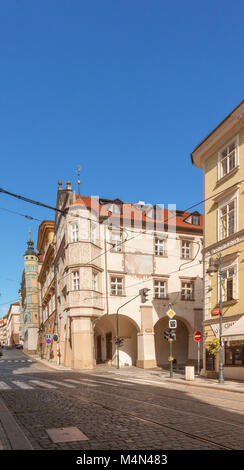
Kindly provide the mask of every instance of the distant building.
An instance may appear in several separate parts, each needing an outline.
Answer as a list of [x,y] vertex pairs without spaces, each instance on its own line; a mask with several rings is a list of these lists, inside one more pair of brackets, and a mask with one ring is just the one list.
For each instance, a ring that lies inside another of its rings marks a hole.
[[10,305],[6,318],[7,323],[6,326],[7,340],[6,345],[12,347],[20,343],[20,307],[19,302],[17,302]]
[[1,318],[0,323],[0,344],[2,345],[6,345],[7,343],[7,314],[6,314]]
[[37,347],[39,324],[39,290],[38,277],[41,266],[41,261],[39,256],[34,250],[34,243],[30,237],[27,243],[27,249],[24,255],[24,270],[22,276],[21,288],[19,292],[21,324],[21,331],[20,336],[25,351],[33,354],[37,353]]
[[[55,253],[54,232],[54,221],[45,220],[39,225],[37,248],[42,260],[42,263],[38,278],[40,289],[40,320],[39,339],[38,350],[41,357],[45,359],[49,359],[55,361],[57,360],[57,342],[53,341],[53,336],[57,331],[56,303],[55,294],[54,258]],[[47,335],[50,335],[51,341],[48,345],[47,341]]]

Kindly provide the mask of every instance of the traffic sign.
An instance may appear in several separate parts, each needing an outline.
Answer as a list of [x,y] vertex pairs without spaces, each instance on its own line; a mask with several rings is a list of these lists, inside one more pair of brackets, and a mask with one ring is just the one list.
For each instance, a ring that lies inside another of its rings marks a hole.
[[170,308],[166,313],[167,316],[172,319],[176,314],[173,309]]
[[214,315],[219,315],[220,313],[220,309],[218,308],[216,308],[212,310],[211,313],[214,317]]
[[200,341],[201,339],[201,338],[202,335],[200,331],[195,331],[194,334],[194,340],[196,341]]
[[47,338],[49,339],[46,339],[46,343],[49,344],[51,343],[51,339]]
[[169,328],[173,329],[177,328],[177,320],[169,320]]

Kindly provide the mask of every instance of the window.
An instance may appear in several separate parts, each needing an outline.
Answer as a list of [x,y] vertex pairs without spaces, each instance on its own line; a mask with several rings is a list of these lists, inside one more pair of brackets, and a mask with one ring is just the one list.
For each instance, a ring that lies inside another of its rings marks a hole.
[[27,295],[26,300],[27,300],[27,304],[33,303],[32,302],[32,295]]
[[92,274],[92,290],[98,291],[98,273],[94,272]]
[[222,178],[237,166],[237,139],[235,139],[221,151],[219,153],[219,178]]
[[235,271],[234,267],[233,267],[221,272],[221,276],[222,292],[222,300],[225,301],[230,301],[234,299],[234,287]]
[[155,298],[157,299],[166,298],[166,281],[162,281],[156,280],[154,282],[154,290]]
[[91,222],[90,231],[90,236],[91,242],[96,243],[97,235],[97,224],[93,222]]
[[122,232],[118,231],[114,232],[112,232],[111,237],[111,241],[114,246],[113,247],[113,251],[120,252],[122,251]]
[[230,341],[230,342],[225,348],[225,365],[234,366],[243,366],[244,364],[244,344],[243,340],[239,340],[241,341]]
[[156,238],[155,241],[155,255],[162,256],[166,255],[165,254],[165,240],[163,239]]
[[72,273],[72,290],[79,290],[79,273],[80,272],[76,271]]
[[190,259],[191,257],[191,242],[187,241],[184,241],[184,239],[181,243],[181,254],[182,258],[186,259]]
[[193,300],[194,290],[194,283],[191,281],[184,281],[182,282],[181,291],[181,299],[184,300]]
[[25,271],[28,272],[35,272],[36,268],[35,270],[35,265],[28,265],[25,267]]
[[200,216],[198,215],[193,215],[192,218],[192,224],[195,225],[200,225]]
[[220,209],[219,218],[220,230],[220,238],[221,240],[235,233],[236,229],[236,207],[235,200],[233,200],[221,208]]
[[78,225],[77,223],[73,223],[71,226],[71,241],[73,242],[77,242],[78,240]]
[[115,276],[111,277],[111,294],[114,295],[123,295],[123,278],[121,277],[113,277]]

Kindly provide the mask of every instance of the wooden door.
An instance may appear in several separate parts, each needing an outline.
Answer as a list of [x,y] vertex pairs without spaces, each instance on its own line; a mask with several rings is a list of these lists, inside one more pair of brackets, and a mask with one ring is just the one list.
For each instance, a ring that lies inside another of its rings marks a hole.
[[110,332],[106,334],[106,360],[109,361],[107,360],[112,360],[112,333]]

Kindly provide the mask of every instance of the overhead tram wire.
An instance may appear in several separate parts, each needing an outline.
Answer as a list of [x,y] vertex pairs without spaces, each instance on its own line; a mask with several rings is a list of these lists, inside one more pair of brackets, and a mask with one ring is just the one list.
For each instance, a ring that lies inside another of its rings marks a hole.
[[[29,203],[44,207],[61,213],[61,214],[65,216],[68,212],[68,208],[64,210],[42,203],[20,195],[17,195],[6,190],[2,188],[0,188],[0,192],[1,192]],[[191,209],[213,198],[213,196],[209,196],[211,197],[206,198],[203,200],[185,209],[184,212],[188,212]],[[119,246],[141,235],[146,233],[146,229],[145,231],[140,232],[136,235],[121,242],[117,244]],[[107,250],[106,250],[99,255],[94,258],[87,263],[85,265],[89,264],[96,259],[102,256],[113,249],[113,247],[111,247]],[[78,213],[76,216],[87,220],[93,220],[88,218],[80,216]],[[235,186],[238,184],[243,183],[244,179],[243,179],[231,186]],[[217,193],[214,196],[215,197],[219,195],[225,191],[226,190],[222,190]],[[169,216],[165,221],[164,219],[164,224],[170,221]],[[172,216],[173,220],[175,218],[175,214],[173,214]]]

